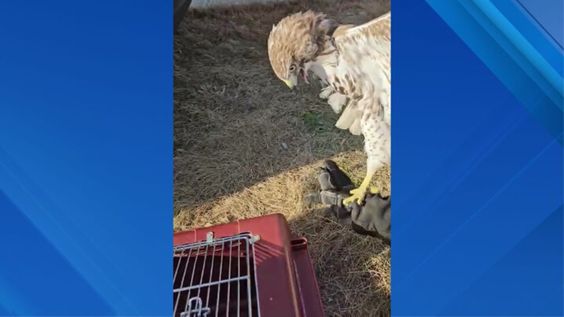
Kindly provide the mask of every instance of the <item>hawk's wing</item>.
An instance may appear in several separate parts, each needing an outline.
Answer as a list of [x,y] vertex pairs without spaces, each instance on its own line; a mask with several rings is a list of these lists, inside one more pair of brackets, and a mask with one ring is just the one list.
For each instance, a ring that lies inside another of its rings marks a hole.
[[361,128],[361,124],[362,112],[359,108],[358,105],[354,104],[354,101],[351,101],[347,106],[339,118],[335,125],[336,127],[344,130],[348,130],[354,135],[359,135],[362,133]]
[[[339,52],[339,61],[336,71],[337,77],[341,79],[351,77],[372,82],[371,88],[378,87],[382,90],[378,97],[378,102],[380,109],[366,109],[367,105],[351,101],[346,107],[336,124],[339,129],[349,129],[352,134],[361,134],[360,124],[364,111],[368,110],[376,112],[382,109],[384,120],[389,124],[390,120],[390,36],[391,15],[388,13],[362,25],[344,30],[334,34],[334,40]],[[365,91],[371,89],[362,82],[358,82],[350,85],[360,85],[360,89]]]
[[[326,99],[329,104],[335,113],[341,113],[348,101],[346,96],[334,90],[332,86],[329,83],[329,77],[334,75],[337,60],[333,54],[324,54],[320,56],[316,62],[306,63],[306,72],[312,72],[319,80],[323,88],[319,96],[321,99]],[[348,30],[354,27],[354,25],[339,25],[334,31],[332,36],[335,37],[343,34]]]

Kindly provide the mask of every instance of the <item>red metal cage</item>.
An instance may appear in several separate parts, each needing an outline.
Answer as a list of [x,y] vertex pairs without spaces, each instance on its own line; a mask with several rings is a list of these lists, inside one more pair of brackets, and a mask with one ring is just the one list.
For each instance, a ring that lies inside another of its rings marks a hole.
[[307,249],[307,240],[303,238],[293,238],[284,217],[278,213],[266,216],[243,220],[227,224],[177,233],[174,236],[174,316],[186,317],[209,316],[322,317],[323,311],[314,270]]

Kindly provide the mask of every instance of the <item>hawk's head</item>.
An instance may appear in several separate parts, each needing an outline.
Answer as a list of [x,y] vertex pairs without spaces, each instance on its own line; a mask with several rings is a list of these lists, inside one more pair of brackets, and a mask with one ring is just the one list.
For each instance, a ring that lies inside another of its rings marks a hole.
[[321,50],[329,29],[337,23],[326,18],[325,14],[308,11],[293,14],[282,19],[278,24],[273,26],[268,39],[268,54],[271,65],[277,77],[283,81],[288,87],[292,88],[297,85],[298,79],[300,75],[305,79],[307,75],[306,63],[314,59]]

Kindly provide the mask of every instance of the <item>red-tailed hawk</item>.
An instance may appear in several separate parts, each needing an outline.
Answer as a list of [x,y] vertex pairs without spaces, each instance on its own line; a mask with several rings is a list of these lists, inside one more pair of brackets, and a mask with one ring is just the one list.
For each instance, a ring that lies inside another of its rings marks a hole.
[[340,111],[342,106],[347,104],[335,126],[349,130],[354,134],[363,133],[365,144],[364,148],[367,155],[367,171],[366,176],[360,186],[351,192],[352,196],[344,202],[349,203],[356,199],[359,203],[363,201],[373,175],[382,166],[390,163],[391,150],[390,145],[391,115],[391,106],[390,93],[391,87],[390,68],[391,34],[390,30],[391,18],[389,13],[360,26],[338,25],[323,14],[309,11],[293,14],[283,19],[273,27],[268,40],[268,52],[271,65],[277,77],[291,88],[297,85],[300,76],[307,80],[308,71],[315,73],[326,85],[320,96],[329,98],[329,102],[336,112]]

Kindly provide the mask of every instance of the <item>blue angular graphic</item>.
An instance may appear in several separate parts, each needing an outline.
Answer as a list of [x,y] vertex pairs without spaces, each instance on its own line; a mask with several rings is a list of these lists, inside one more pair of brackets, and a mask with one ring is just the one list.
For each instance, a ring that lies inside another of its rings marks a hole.
[[[563,225],[558,214],[563,203],[562,92],[561,51],[545,33],[516,1],[454,1],[392,2],[393,19],[392,32],[393,103],[392,190],[395,198],[392,221],[392,316],[470,316],[515,315],[518,308],[520,316],[562,315],[562,300],[554,291],[564,278],[556,254],[562,254]],[[537,293],[526,302],[515,288],[517,282]],[[540,258],[557,262],[543,266],[535,261]],[[535,279],[522,277],[528,274],[535,274]]]

